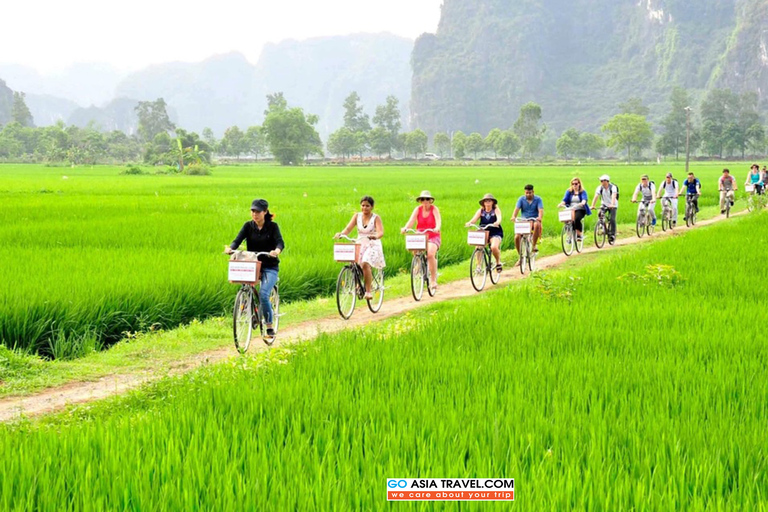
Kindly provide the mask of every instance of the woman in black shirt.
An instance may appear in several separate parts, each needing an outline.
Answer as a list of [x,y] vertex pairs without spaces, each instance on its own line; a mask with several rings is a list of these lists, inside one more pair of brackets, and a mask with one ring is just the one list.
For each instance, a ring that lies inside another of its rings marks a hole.
[[272,221],[273,217],[268,208],[268,202],[262,198],[252,201],[251,210],[251,216],[252,220],[245,223],[235,239],[230,246],[226,248],[226,252],[230,254],[239,247],[245,239],[248,252],[268,252],[271,257],[258,256],[261,263],[261,284],[259,293],[261,308],[264,314],[264,319],[267,326],[267,337],[274,337],[273,320],[273,310],[268,298],[278,279],[279,265],[278,257],[284,249],[284,243],[278,224]]

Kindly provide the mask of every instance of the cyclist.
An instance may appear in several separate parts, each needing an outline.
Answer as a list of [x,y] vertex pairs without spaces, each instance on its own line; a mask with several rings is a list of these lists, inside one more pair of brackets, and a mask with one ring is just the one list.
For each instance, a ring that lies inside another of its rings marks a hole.
[[748,185],[753,185],[755,188],[755,192],[760,196],[763,192],[763,184],[762,175],[759,169],[758,164],[753,164],[745,182],[745,186]]
[[[693,202],[696,213],[700,212],[699,211],[698,199],[701,194],[701,184],[699,179],[695,177],[694,172],[688,172],[688,178],[683,182],[683,186],[687,188],[686,189],[687,196],[693,196]],[[688,221],[687,217],[683,219]]]
[[503,229],[501,226],[502,213],[498,206],[498,202],[492,194],[486,194],[479,202],[481,207],[475,214],[470,221],[465,224],[466,228],[481,218],[480,226],[489,226],[487,229],[492,253],[495,259],[497,272],[502,272],[502,265],[500,259],[500,246],[503,239]]
[[[542,232],[542,221],[544,210],[543,201],[541,197],[534,194],[534,186],[528,183],[524,188],[525,194],[519,198],[511,220],[516,221],[521,213],[523,220],[534,220],[533,241],[533,253],[538,252],[537,244]],[[515,235],[515,245],[519,255],[520,253],[520,241],[521,235]],[[519,262],[522,263],[522,257]]]
[[733,206],[734,202],[734,194],[737,189],[736,179],[730,175],[729,169],[725,168],[722,175],[719,179],[718,184],[718,188],[720,192],[720,204],[721,214],[725,214],[725,200],[730,201],[730,206]]
[[[655,212],[656,194],[655,183],[649,179],[649,175],[641,175],[641,181],[636,187],[631,200],[632,203],[636,203],[638,194],[640,194],[643,202],[649,202],[648,208],[650,212],[652,220],[652,225],[656,225],[656,216]],[[638,207],[638,217],[641,209],[641,204]]]
[[610,220],[610,229],[609,238],[611,242],[615,242],[616,230],[616,220],[618,205],[618,198],[619,192],[617,186],[611,183],[609,175],[602,175],[599,179],[601,183],[596,190],[592,203],[591,208],[594,209],[598,196],[601,200],[601,206],[607,208]]
[[422,232],[429,229],[428,240],[427,258],[430,275],[430,286],[432,294],[436,293],[437,285],[437,260],[436,256],[441,244],[441,238],[440,234],[441,226],[441,216],[438,207],[433,205],[435,200],[428,190],[423,190],[415,200],[421,204],[415,208],[405,226],[401,229],[401,233],[405,233],[416,221],[416,230]]
[[361,212],[353,214],[352,218],[342,232],[336,234],[335,238],[348,235],[357,226],[358,237],[362,237],[361,244],[360,264],[363,270],[365,285],[365,299],[372,299],[372,268],[383,269],[385,266],[385,262],[381,240],[384,234],[383,224],[381,218],[373,212],[374,200],[371,196],[363,196],[360,203]]
[[765,185],[768,184],[768,168],[764,165],[761,171],[761,180],[763,183],[763,188],[765,188]]
[[584,189],[580,178],[574,177],[571,181],[571,185],[566,191],[562,202],[558,204],[558,207],[569,207],[574,210],[574,227],[577,236],[577,240],[581,241],[583,237],[583,220],[585,216],[592,214],[587,205],[588,201],[588,194]]
[[668,172],[665,179],[660,188],[658,198],[666,198],[670,200],[672,211],[672,223],[674,227],[676,225],[678,214],[678,207],[679,185],[677,180],[673,178],[673,173]]
[[267,326],[267,337],[274,338],[275,334],[273,327],[273,309],[269,300],[270,294],[278,280],[279,264],[278,257],[284,249],[284,242],[278,224],[273,221],[273,214],[269,211],[268,202],[264,199],[255,199],[251,205],[251,216],[252,220],[245,223],[235,239],[224,251],[228,254],[233,253],[245,239],[248,252],[268,252],[271,258],[259,257],[261,264],[261,282],[259,295],[261,307],[264,314],[264,319]]

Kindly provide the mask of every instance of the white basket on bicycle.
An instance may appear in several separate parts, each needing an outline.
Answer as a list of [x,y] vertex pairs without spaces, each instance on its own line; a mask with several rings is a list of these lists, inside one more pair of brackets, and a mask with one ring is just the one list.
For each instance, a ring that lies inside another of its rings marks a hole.
[[355,243],[336,243],[334,246],[334,258],[336,262],[349,263],[359,261],[361,244]]
[[558,212],[558,217],[560,222],[565,222],[563,223],[571,222],[574,220],[575,216],[575,210],[571,209],[567,209]]
[[750,193],[752,193],[754,190],[754,185],[745,185],[745,192]]
[[232,256],[228,263],[228,279],[230,283],[247,284],[254,284],[260,281],[260,277],[261,263],[253,252],[243,251],[236,251]]
[[489,232],[486,230],[481,230],[477,231],[469,231],[467,237],[467,241],[468,245],[473,246],[484,246],[488,243]]
[[514,231],[516,235],[522,235],[531,234],[532,230],[530,221],[521,221],[519,222],[515,222],[514,227]]
[[427,250],[428,236],[427,234],[409,234],[405,236],[406,249],[410,251],[423,251]]

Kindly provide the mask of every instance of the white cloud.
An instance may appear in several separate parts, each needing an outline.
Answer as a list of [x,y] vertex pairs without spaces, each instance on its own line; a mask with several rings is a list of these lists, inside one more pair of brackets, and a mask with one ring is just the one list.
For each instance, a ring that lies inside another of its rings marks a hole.
[[252,63],[257,60],[264,42],[364,32],[389,32],[414,39],[423,32],[435,32],[439,20],[441,0],[323,0],[289,0],[244,2],[233,0],[206,2],[192,1],[134,0],[127,2],[109,2],[101,0],[30,0],[26,2],[4,2],[2,29],[0,33],[0,63],[21,64],[48,71],[64,67],[75,62],[107,62],[123,69],[134,69],[150,64],[177,60],[198,61],[218,52],[241,51]]

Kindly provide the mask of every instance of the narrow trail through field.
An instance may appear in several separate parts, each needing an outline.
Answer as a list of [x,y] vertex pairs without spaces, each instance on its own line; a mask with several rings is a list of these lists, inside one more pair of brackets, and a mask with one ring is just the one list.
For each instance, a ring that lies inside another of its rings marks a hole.
[[[200,353],[179,362],[171,368],[158,368],[152,371],[111,375],[88,382],[74,382],[30,395],[0,399],[0,423],[26,416],[35,416],[59,410],[69,405],[88,402],[105,398],[131,390],[149,382],[171,375],[179,375],[205,364],[217,362],[236,356],[234,346]],[[313,339],[322,333],[333,333],[352,327],[357,327],[390,318],[431,304],[478,295],[467,278],[439,285],[436,297],[429,297],[425,291],[423,300],[416,303],[410,295],[385,301],[379,313],[371,314],[366,307],[358,306],[350,320],[342,320],[336,311],[327,317],[306,322],[282,329],[274,346],[280,346]],[[683,226],[671,231],[663,232],[659,229],[653,236],[640,238],[633,237],[618,239],[614,247],[618,247],[653,241],[671,234],[683,234],[691,229]],[[555,255],[537,259],[537,270],[555,268],[570,259],[561,252]],[[483,292],[495,289],[500,285],[523,278],[518,268],[506,267],[498,285],[492,285],[489,280]],[[585,235],[584,253],[612,250],[607,243],[603,249],[596,249],[591,234]],[[255,337],[249,350],[255,352],[270,349]],[[693,229],[722,221],[726,218],[720,215],[714,218],[699,222]],[[732,215],[737,216],[747,213],[743,211]],[[572,258],[578,256],[575,252]]]

